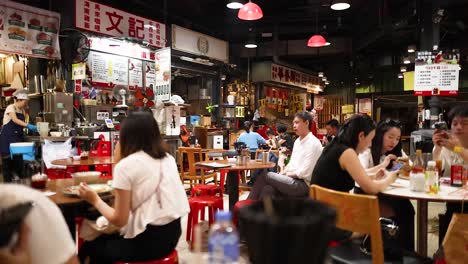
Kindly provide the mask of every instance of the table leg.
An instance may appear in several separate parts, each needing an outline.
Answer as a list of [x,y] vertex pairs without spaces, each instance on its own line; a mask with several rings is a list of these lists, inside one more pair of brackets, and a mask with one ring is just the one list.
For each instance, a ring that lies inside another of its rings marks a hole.
[[425,256],[427,256],[427,236],[428,228],[427,224],[428,212],[428,202],[424,200],[418,200],[417,203],[417,212],[418,216],[417,223],[417,251],[420,255]]
[[229,209],[231,212],[234,208],[236,202],[238,201],[239,197],[239,183],[238,172],[233,170],[229,170],[227,174],[227,181],[229,197]]

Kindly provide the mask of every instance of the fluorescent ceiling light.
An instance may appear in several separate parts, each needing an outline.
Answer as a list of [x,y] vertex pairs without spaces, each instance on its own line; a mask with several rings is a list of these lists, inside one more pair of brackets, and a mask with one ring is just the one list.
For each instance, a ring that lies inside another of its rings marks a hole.
[[246,42],[245,47],[250,49],[253,48],[257,48],[257,44],[253,43],[247,43]]
[[331,9],[339,11],[340,10],[345,10],[351,7],[348,0],[334,0],[331,5]]
[[194,59],[190,57],[182,56],[180,56],[180,59],[186,61],[195,63],[209,66],[213,66],[215,64],[208,60],[199,58]]
[[408,57],[404,57],[403,62],[405,64],[410,64],[411,62],[410,58]]
[[243,5],[242,1],[236,0],[232,0],[228,1],[228,2],[226,6],[231,9],[238,9],[242,8],[244,4]]
[[402,73],[399,73],[398,76],[399,79],[402,79],[404,77]]
[[406,67],[402,66],[401,68],[400,66],[400,71],[402,72],[406,72],[407,71]]
[[318,77],[324,77],[324,73],[322,72],[318,72]]
[[415,45],[412,45],[408,46],[408,51],[407,49],[408,53],[413,53],[417,50],[416,49]]

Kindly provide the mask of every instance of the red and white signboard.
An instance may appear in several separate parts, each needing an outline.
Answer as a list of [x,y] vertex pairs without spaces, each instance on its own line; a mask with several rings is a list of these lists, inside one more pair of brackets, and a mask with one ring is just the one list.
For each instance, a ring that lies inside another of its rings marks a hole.
[[272,63],[271,66],[271,80],[277,82],[294,86],[300,87],[305,89],[312,88],[317,89],[317,86],[320,86],[320,79],[317,77],[309,74],[303,73],[293,69],[287,67]]
[[107,53],[110,53],[131,58],[155,61],[155,52],[149,48],[145,48],[138,44],[113,39],[96,37],[88,37],[90,45],[91,50],[99,51]]
[[81,94],[82,90],[82,80],[80,79],[76,80],[75,81],[75,94]]
[[60,14],[58,13],[29,6],[10,1],[0,0],[0,52],[12,53],[41,58],[52,59],[60,59],[60,51],[58,39],[58,35],[60,23]]
[[75,25],[76,27],[84,30],[115,37],[130,37],[145,41],[151,46],[158,47],[158,48],[165,47],[166,41],[166,30],[165,25],[156,21],[137,16],[121,10],[102,4],[86,0],[75,0]]
[[459,74],[460,66],[457,64],[428,64],[424,65],[415,65],[414,91],[414,95],[421,96],[430,96],[434,95],[449,96],[455,96],[458,94],[459,80]]

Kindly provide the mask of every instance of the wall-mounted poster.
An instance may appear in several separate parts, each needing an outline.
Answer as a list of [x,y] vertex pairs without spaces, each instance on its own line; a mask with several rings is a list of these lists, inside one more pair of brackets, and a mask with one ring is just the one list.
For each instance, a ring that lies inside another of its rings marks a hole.
[[156,78],[155,63],[153,62],[145,61],[144,64],[144,75],[145,83],[144,81],[145,88],[154,88],[156,84]]
[[155,100],[167,101],[170,100],[171,94],[171,48],[165,48],[157,51],[155,55],[155,62],[156,82],[155,89],[154,87]]
[[29,6],[17,3],[12,1],[2,0],[0,3],[0,52],[14,53],[34,57],[50,59],[61,59],[58,37],[60,22],[60,14],[58,13]]
[[128,60],[129,74],[129,89],[132,90],[136,90],[143,87],[143,80],[142,65],[142,61],[140,60],[134,59],[130,59]]
[[129,81],[128,60],[126,57],[119,56],[97,52],[90,52],[89,58],[93,85],[104,87],[111,87],[117,84],[124,85],[128,85]]

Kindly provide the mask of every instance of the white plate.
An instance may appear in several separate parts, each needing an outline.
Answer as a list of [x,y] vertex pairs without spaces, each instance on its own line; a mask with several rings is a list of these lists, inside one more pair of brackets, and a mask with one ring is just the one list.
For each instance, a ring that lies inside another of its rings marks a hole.
[[[88,186],[99,194],[107,193],[112,191],[113,188],[110,186],[106,184],[89,184]],[[78,191],[80,187],[80,185],[75,185],[67,187],[66,187],[62,192],[67,195],[72,195],[76,196],[80,193]]]

